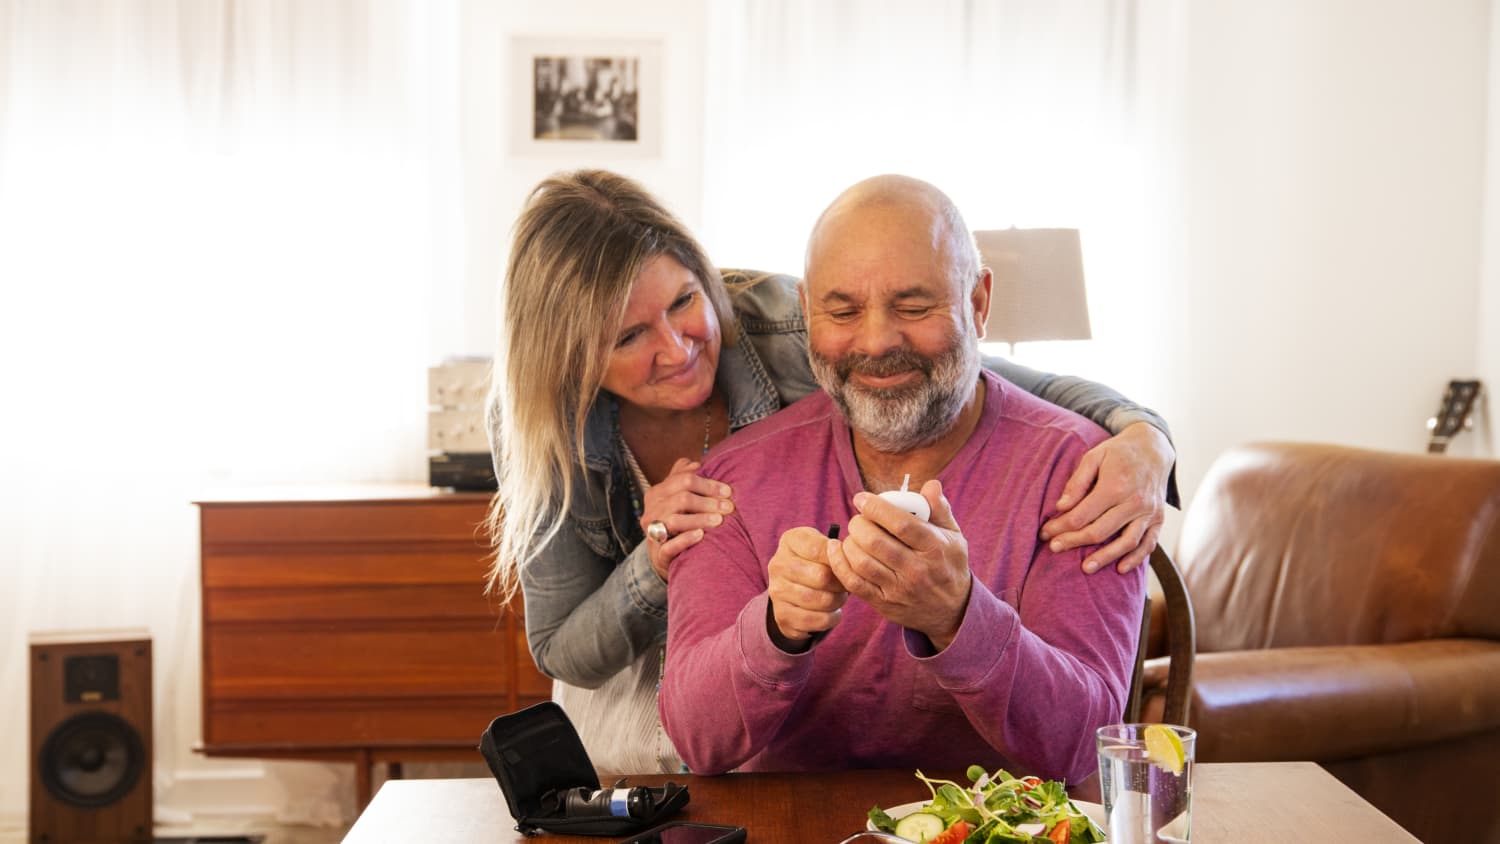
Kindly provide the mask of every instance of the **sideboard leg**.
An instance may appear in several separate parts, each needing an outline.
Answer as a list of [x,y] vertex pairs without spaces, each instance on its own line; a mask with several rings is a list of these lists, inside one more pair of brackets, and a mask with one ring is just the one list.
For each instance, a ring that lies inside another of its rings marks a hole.
[[359,811],[363,812],[371,800],[373,759],[370,750],[355,751],[354,759],[355,767],[356,800]]

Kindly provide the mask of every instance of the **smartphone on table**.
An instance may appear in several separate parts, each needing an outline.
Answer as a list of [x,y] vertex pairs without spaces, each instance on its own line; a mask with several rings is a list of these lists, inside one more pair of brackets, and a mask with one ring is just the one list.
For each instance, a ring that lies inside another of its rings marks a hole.
[[664,824],[625,840],[620,844],[737,844],[746,840],[746,829],[734,826],[675,821]]

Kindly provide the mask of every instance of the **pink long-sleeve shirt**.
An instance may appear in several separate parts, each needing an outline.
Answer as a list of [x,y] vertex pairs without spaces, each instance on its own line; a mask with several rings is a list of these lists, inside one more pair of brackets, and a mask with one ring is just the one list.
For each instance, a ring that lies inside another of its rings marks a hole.
[[986,372],[983,418],[967,442],[938,476],[968,546],[974,586],[957,634],[948,648],[936,654],[925,637],[886,621],[862,600],[849,598],[840,624],[804,654],[788,654],[772,643],[768,633],[767,565],[783,533],[796,526],[846,525],[855,513],[851,499],[862,487],[847,425],[829,398],[820,392],[737,434],[712,453],[702,471],[733,486],[737,511],[674,561],[669,580],[667,661],[659,701],[664,727],[688,767],[699,774],[741,770],[821,770],[869,767],[962,769],[973,763],[1078,782],[1096,768],[1094,728],[1120,720],[1134,657],[1143,603],[1144,569],[1084,575],[1079,567],[1088,547],[1054,555],[1037,536],[1081,454],[1107,436],[1093,423],[1035,398]]

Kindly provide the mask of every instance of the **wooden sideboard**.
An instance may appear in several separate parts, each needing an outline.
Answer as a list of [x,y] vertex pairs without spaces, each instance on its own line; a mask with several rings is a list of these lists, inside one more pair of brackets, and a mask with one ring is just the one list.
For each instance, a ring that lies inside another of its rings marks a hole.
[[329,489],[302,489],[199,500],[201,532],[202,753],[211,756],[312,759],[355,763],[358,804],[369,803],[372,765],[390,763],[398,777],[400,760],[479,760],[478,739],[492,717],[550,698],[551,682],[537,671],[526,646],[520,602],[504,611],[483,593],[487,548],[481,525],[489,495],[446,492],[419,486],[370,486]]

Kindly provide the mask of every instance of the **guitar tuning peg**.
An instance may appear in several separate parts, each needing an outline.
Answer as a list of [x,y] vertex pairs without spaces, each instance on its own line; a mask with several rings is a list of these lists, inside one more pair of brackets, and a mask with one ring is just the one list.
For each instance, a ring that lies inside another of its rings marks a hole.
[[1437,426],[1437,417],[1430,417],[1426,423],[1426,427],[1428,431],[1435,431]]
[[1474,428],[1474,421],[1472,416],[1466,416],[1463,421],[1462,428],[1467,431],[1472,431]]

